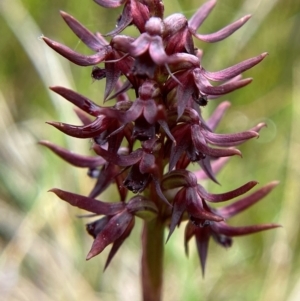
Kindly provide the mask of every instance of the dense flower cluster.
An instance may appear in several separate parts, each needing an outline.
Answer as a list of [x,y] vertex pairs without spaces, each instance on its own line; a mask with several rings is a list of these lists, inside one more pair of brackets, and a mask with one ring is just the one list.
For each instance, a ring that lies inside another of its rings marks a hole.
[[[241,196],[258,184],[254,180],[234,190],[220,194],[211,194],[199,183],[205,176],[218,184],[215,174],[226,162],[226,157],[241,155],[236,146],[258,136],[263,124],[259,124],[244,132],[225,134],[214,133],[216,128],[230,103],[222,102],[206,122],[202,117],[203,107],[212,99],[248,85],[252,79],[242,79],[241,73],[262,61],[268,54],[264,53],[217,72],[209,72],[201,65],[202,51],[194,46],[193,38],[206,42],[217,42],[231,35],[250,19],[248,15],[214,33],[208,34],[199,34],[198,29],[215,5],[217,1],[211,0],[202,5],[189,21],[179,13],[163,18],[164,8],[161,0],[95,0],[99,5],[109,8],[125,6],[115,29],[105,35],[91,32],[66,12],[60,12],[63,19],[80,40],[95,53],[84,55],[48,38],[42,37],[50,47],[75,64],[82,66],[92,66],[92,77],[97,80],[106,79],[104,101],[115,99],[114,106],[100,106],[89,99],[69,89],[57,86],[50,88],[77,107],[76,112],[83,125],[78,126],[57,122],[48,122],[64,133],[74,137],[92,139],[95,156],[81,156],[46,141],[40,142],[75,167],[88,168],[88,173],[97,182],[88,197],[56,189],[50,190],[64,201],[101,217],[87,225],[87,231],[95,238],[87,260],[100,253],[112,243],[106,267],[133,228],[136,216],[144,219],[146,224],[149,220],[159,220],[162,225],[169,228],[169,238],[176,227],[183,221],[187,221],[185,235],[186,251],[190,238],[195,238],[203,272],[207,255],[210,236],[223,247],[229,247],[232,243],[232,237],[274,228],[277,224],[269,224],[239,227],[229,226],[226,221],[232,216],[248,208],[270,192],[278,183],[273,182],[246,196]],[[112,183],[119,193],[114,202],[105,202],[95,199]],[[129,25],[134,25],[141,34],[135,38],[119,34]],[[210,204],[230,200],[236,197],[240,199],[225,207],[216,209]],[[200,172],[191,172],[187,168],[191,162],[199,163]],[[127,92],[132,89],[136,98],[130,100]],[[136,195],[128,198],[128,191],[132,191]],[[109,43],[104,37],[111,36]]]

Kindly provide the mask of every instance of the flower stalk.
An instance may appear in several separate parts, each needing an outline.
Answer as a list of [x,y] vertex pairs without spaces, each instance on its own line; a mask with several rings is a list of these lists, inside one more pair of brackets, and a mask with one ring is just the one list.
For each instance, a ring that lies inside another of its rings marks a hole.
[[164,225],[160,219],[156,219],[146,222],[145,221],[142,236],[142,254],[141,269],[142,283],[143,301],[152,301],[161,300],[161,296],[163,283],[163,259],[165,239],[164,234]]
[[[250,84],[251,78],[242,79],[242,73],[260,63],[268,54],[264,53],[219,71],[210,72],[202,64],[203,50],[195,48],[193,39],[211,43],[223,40],[235,32],[249,20],[249,14],[214,33],[199,35],[198,30],[216,4],[215,0],[204,3],[189,21],[180,13],[164,18],[163,2],[159,0],[94,0],[97,4],[111,9],[123,5],[123,11],[114,30],[106,34],[92,33],[71,15],[61,11],[61,16],[76,36],[95,53],[84,55],[46,37],[42,38],[48,46],[73,63],[80,66],[91,66],[92,79],[107,81],[102,101],[115,100],[112,106],[103,106],[76,92],[59,86],[49,88],[76,106],[76,113],[83,125],[78,126],[59,122],[47,122],[67,135],[81,139],[91,139],[94,156],[79,155],[47,141],[40,142],[68,163],[80,168],[87,168],[89,176],[95,179],[95,185],[87,197],[55,188],[49,190],[69,204],[90,212],[96,219],[87,224],[87,232],[95,239],[87,256],[87,261],[99,254],[108,246],[112,246],[105,265],[107,267],[134,227],[136,218],[142,218],[144,225],[141,241],[142,252],[141,271],[143,301],[160,301],[162,293],[164,245],[171,237],[176,228],[185,222],[185,248],[187,254],[189,240],[195,239],[203,275],[204,275],[210,237],[226,249],[232,245],[232,237],[249,234],[278,227],[277,223],[236,227],[230,226],[227,220],[256,203],[271,191],[278,183],[272,182],[250,194],[250,190],[258,184],[254,180],[230,191],[212,195],[201,184],[201,180],[208,179],[218,184],[216,173],[228,162],[229,157],[242,154],[237,147],[253,138],[258,138],[264,123],[257,124],[250,129],[234,133],[220,134],[214,132],[231,103],[222,101],[207,121],[203,119],[202,112],[209,103],[219,97]],[[112,202],[102,200],[102,193],[111,185],[115,185],[117,192]],[[122,30],[133,24],[139,31],[137,38],[121,35]],[[239,199],[227,206],[215,208],[214,203],[225,202],[235,198]],[[189,166],[194,163],[199,165],[199,171],[191,172]],[[134,91],[135,98],[131,99],[128,90]],[[165,229],[170,233],[165,237]]]

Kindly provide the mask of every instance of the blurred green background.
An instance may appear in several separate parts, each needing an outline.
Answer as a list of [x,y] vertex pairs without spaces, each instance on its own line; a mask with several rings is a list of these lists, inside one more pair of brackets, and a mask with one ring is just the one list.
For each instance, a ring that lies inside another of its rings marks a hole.
[[[86,220],[75,217],[83,212],[62,202],[46,190],[55,187],[82,194],[88,193],[94,182],[86,176],[86,171],[71,167],[44,148],[37,145],[37,141],[45,139],[83,154],[90,154],[90,142],[66,137],[44,122],[53,120],[79,124],[71,105],[47,89],[52,85],[62,85],[73,89],[102,104],[103,82],[91,82],[91,69],[72,65],[47,47],[39,37],[45,35],[83,53],[89,53],[87,48],[73,35],[59,15],[59,10],[67,11],[91,30],[105,33],[113,29],[121,9],[109,10],[97,6],[92,0],[76,1],[0,0],[0,115],[0,300],[50,300],[90,300],[140,300],[139,270],[141,225],[139,221],[130,238],[120,250],[105,273],[102,272],[108,251],[86,263],[85,258],[93,240],[84,232]],[[298,132],[300,125],[300,0],[221,0],[202,27],[201,33],[213,32],[248,13],[254,15],[245,26],[225,41],[214,44],[196,43],[204,51],[203,66],[210,71],[215,71],[267,51],[270,55],[260,64],[246,73],[245,77],[254,77],[252,85],[226,96],[233,103],[219,128],[219,132],[232,132],[245,130],[263,121],[269,126],[262,130],[260,138],[242,145],[243,158],[233,158],[217,177],[223,186],[207,183],[208,189],[213,192],[230,190],[250,180],[258,180],[261,186],[273,180],[279,180],[280,184],[269,196],[249,210],[231,221],[232,226],[271,222],[281,223],[283,228],[235,239],[231,249],[225,250],[211,242],[205,280],[202,276],[195,248],[192,241],[189,259],[185,257],[183,246],[183,227],[176,231],[166,246],[164,296],[165,301],[231,300],[290,301],[300,300],[299,218],[300,214],[300,136]],[[165,1],[165,16],[179,11],[189,18],[204,1],[197,0]],[[221,100],[217,99],[204,108],[206,117]],[[111,189],[100,197],[104,200],[114,200],[114,193]]]

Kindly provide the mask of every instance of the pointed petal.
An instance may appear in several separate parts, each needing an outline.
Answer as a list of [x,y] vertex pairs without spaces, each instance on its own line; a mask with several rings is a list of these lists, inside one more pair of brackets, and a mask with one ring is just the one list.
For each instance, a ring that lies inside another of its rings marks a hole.
[[120,196],[120,201],[125,202],[128,193],[128,189],[123,185],[126,175],[125,177],[124,173],[120,173],[115,179],[116,186]]
[[64,20],[81,41],[88,46],[88,47],[97,52],[100,50],[102,50],[104,46],[108,45],[108,43],[103,43],[103,40],[101,40],[95,35],[86,28],[79,22],[73,17],[65,12],[61,11],[60,12],[60,13]]
[[212,130],[210,131],[214,131],[220,122],[224,115],[226,111],[230,106],[231,105],[230,102],[226,101],[225,101],[218,105],[218,106],[214,111],[206,123],[207,123],[207,126]]
[[107,129],[107,120],[103,120],[107,117],[101,116],[99,117],[94,121],[88,125],[80,126],[76,126],[58,122],[46,122],[49,124],[53,126],[64,133],[70,136],[83,139],[86,138],[92,138],[100,134]]
[[114,242],[122,236],[122,235],[126,230],[128,226],[132,221],[133,218],[131,214],[127,213],[127,211],[123,211],[113,216],[106,225],[104,229],[98,234],[94,241],[90,251],[88,254],[86,259],[88,260],[102,252],[108,245]]
[[227,219],[243,211],[253,205],[259,201],[272,191],[279,183],[278,181],[273,181],[248,196],[245,197],[225,207],[218,209],[218,212]]
[[54,50],[67,59],[76,64],[82,66],[87,66],[96,65],[103,61],[105,57],[110,50],[109,46],[105,48],[95,54],[89,56],[81,54],[80,54],[76,52],[70,48],[64,45],[45,37],[43,37],[43,39],[46,43],[49,46]]
[[100,156],[110,163],[121,166],[125,167],[127,166],[131,166],[135,164],[142,159],[143,151],[140,149],[136,149],[138,150],[134,151],[128,155],[121,155],[112,153],[102,148],[99,145],[95,144],[93,146],[94,151]]
[[118,34],[121,32],[132,23],[132,19],[133,20],[131,12],[130,5],[125,5],[121,15],[117,22],[116,27],[115,29],[104,35],[107,36],[113,36]]
[[172,207],[172,206],[166,198],[163,193],[161,189],[161,187],[160,182],[158,177],[154,175],[151,175],[152,177],[153,182],[155,186],[156,192],[160,199],[164,201],[167,205]]
[[[214,172],[212,167],[211,164],[211,158],[208,156],[205,157],[205,158],[197,162],[201,166],[202,170],[197,173],[203,172],[204,179],[208,179],[208,178],[215,182],[215,183],[220,184],[217,180],[215,176],[215,172]],[[195,172],[194,174],[196,175],[197,179],[199,179],[199,175],[197,176]],[[219,159],[223,159],[225,158],[221,158]]]
[[[107,63],[106,61],[105,65],[106,75],[106,83],[105,87],[104,100],[106,100],[109,95],[116,86],[119,78],[121,75],[121,71],[117,68],[115,63]],[[108,59],[109,61],[109,56]]]
[[163,120],[158,120],[158,122],[165,132],[165,133],[170,140],[176,145],[176,141],[172,134],[170,130],[167,122]]
[[115,178],[120,172],[120,168],[112,164],[108,163],[107,165],[103,166],[103,167],[100,172],[96,183],[89,195],[90,198],[94,198],[101,194],[113,181],[114,183]]
[[187,188],[186,191],[186,203],[187,201],[186,209],[190,216],[190,219],[192,219],[191,217],[198,219],[213,221],[219,222],[224,220],[224,218],[210,211],[208,206],[205,206],[208,208],[204,208],[203,203],[202,196],[198,194],[197,189],[193,187],[194,188]]
[[260,123],[258,124],[252,128],[251,127],[251,131],[259,132],[262,128],[267,127],[267,124],[265,123]]
[[119,82],[117,82],[116,89],[115,93],[110,96],[109,98],[105,99],[105,101],[111,100],[112,99],[117,98],[117,101],[129,101],[129,97],[128,96],[125,92],[132,88],[132,85],[127,79],[126,82],[119,87]]
[[240,227],[232,227],[224,223],[220,223],[217,228],[218,228],[217,232],[230,237],[246,235],[256,233],[262,231],[276,228],[281,227],[281,225],[275,224],[268,224],[256,225]]
[[106,162],[103,158],[99,157],[86,156],[75,154],[72,152],[64,148],[58,146],[48,141],[41,141],[38,143],[44,146],[45,146],[51,150],[60,157],[69,163],[75,166],[84,168],[88,167],[89,168],[95,168],[100,166],[106,163]]
[[99,113],[101,108],[89,99],[71,90],[64,87],[56,86],[52,87],[50,87],[51,90],[60,95],[82,110],[91,115],[96,117],[101,114]]
[[203,135],[200,130],[198,125],[192,125],[191,128],[192,136],[192,140],[194,145],[198,151],[209,156],[214,157],[224,157],[236,155],[242,156],[239,150],[233,148],[225,149],[221,149],[211,148],[207,146],[206,141]]
[[183,115],[184,111],[191,99],[194,91],[195,90],[193,86],[189,84],[188,84],[181,86],[182,85],[178,85],[176,94],[177,102],[177,107],[178,119]]
[[106,118],[110,119],[115,119],[122,123],[127,123],[135,120],[141,115],[143,108],[143,107],[138,104],[136,104],[136,102],[132,103],[131,101],[125,103],[125,101],[122,101],[118,103],[113,107],[99,107],[100,114],[104,115]]
[[[218,173],[224,166],[230,158],[228,157],[222,157],[215,160],[211,163],[212,175],[213,173],[213,175]],[[208,168],[203,168],[206,170],[201,170],[194,172],[194,173],[197,178],[197,180],[206,180],[208,175],[206,169]],[[207,156],[206,158],[198,162],[201,166],[203,169],[202,164],[202,163],[205,164],[207,163],[203,163],[208,159],[209,160],[211,159]],[[218,183],[217,181],[216,183]]]
[[217,1],[215,0],[210,0],[202,5],[191,18],[188,23],[190,31],[192,32],[196,32],[197,30],[205,20],[216,4]]
[[217,86],[212,86],[204,76],[200,70],[201,69],[197,68],[193,72],[195,83],[200,92],[204,94],[211,95],[221,95],[226,94],[235,90],[243,87],[251,83],[253,79],[249,78],[230,82]]
[[168,236],[166,240],[166,242],[168,241],[176,227],[180,222],[183,214],[186,208],[186,190],[187,189],[183,188],[182,189],[178,191],[174,198],[173,203],[173,207],[171,219],[170,228]]
[[208,132],[210,131],[205,131],[205,138],[207,142],[212,144],[215,145],[223,147],[229,147],[238,145],[252,138],[258,137],[260,135],[256,132],[254,131],[248,131],[231,134],[219,134]]
[[234,190],[225,193],[219,194],[212,194],[208,193],[199,183],[197,189],[200,196],[206,200],[210,202],[221,202],[229,200],[241,195],[247,192],[255,186],[259,182],[253,181],[251,181]]
[[169,171],[173,170],[181,156],[185,152],[189,145],[189,140],[187,136],[182,136],[178,138],[175,140],[176,144],[173,142],[174,144],[171,149],[171,151],[169,163]]
[[122,235],[117,239],[115,241],[109,253],[107,260],[105,264],[104,270],[106,270],[106,269],[117,252],[123,243],[130,234],[134,226],[135,222],[135,221],[133,218],[130,223],[128,225],[126,229]]
[[126,2],[128,0],[94,0],[94,2],[95,2],[101,6],[103,7],[110,8],[115,8],[120,6]]
[[265,52],[258,56],[249,59],[230,67],[220,71],[214,72],[210,72],[203,69],[203,72],[204,76],[210,80],[217,81],[222,81],[230,79],[253,67],[263,60],[263,59],[269,54]]
[[184,238],[185,252],[187,257],[189,254],[188,243],[190,239],[194,236],[195,233],[197,228],[189,221],[186,225],[185,229]]
[[193,35],[197,38],[205,42],[207,42],[211,43],[220,41],[226,38],[232,34],[241,27],[250,19],[251,15],[247,15],[234,22],[220,30],[214,33],[208,34],[198,34],[194,32]]
[[55,188],[52,189],[48,191],[55,193],[60,199],[61,199],[67,202],[71,205],[100,215],[114,215],[118,213],[125,208],[123,203],[107,203],[88,197],[69,192],[65,191]]
[[198,228],[195,232],[196,240],[196,244],[199,257],[201,265],[202,273],[203,278],[205,273],[205,268],[208,250],[210,235],[210,228],[208,227],[204,227],[202,228]]

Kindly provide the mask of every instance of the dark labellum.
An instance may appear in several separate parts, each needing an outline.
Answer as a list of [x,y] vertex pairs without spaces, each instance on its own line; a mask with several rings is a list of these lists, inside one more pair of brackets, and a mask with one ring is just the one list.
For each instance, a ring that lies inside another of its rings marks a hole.
[[150,175],[146,173],[144,174],[142,174],[139,170],[139,169],[138,165],[133,165],[128,175],[124,181],[123,183],[125,187],[134,193],[138,193],[143,191],[146,187],[150,179]]
[[190,220],[192,223],[194,225],[198,227],[206,227],[210,225],[211,223],[210,221],[202,219],[197,218],[191,215],[190,216]]
[[98,80],[100,80],[106,77],[106,70],[104,69],[99,68],[101,67],[94,66],[92,70],[92,71],[91,75],[93,79]]
[[232,243],[232,238],[225,236],[225,235],[213,233],[213,237],[217,243],[221,244],[222,246],[226,248],[231,247]]
[[195,98],[197,97],[194,97],[194,101],[200,106],[206,106],[208,102],[207,97],[207,95],[204,95],[200,94],[199,97]]

